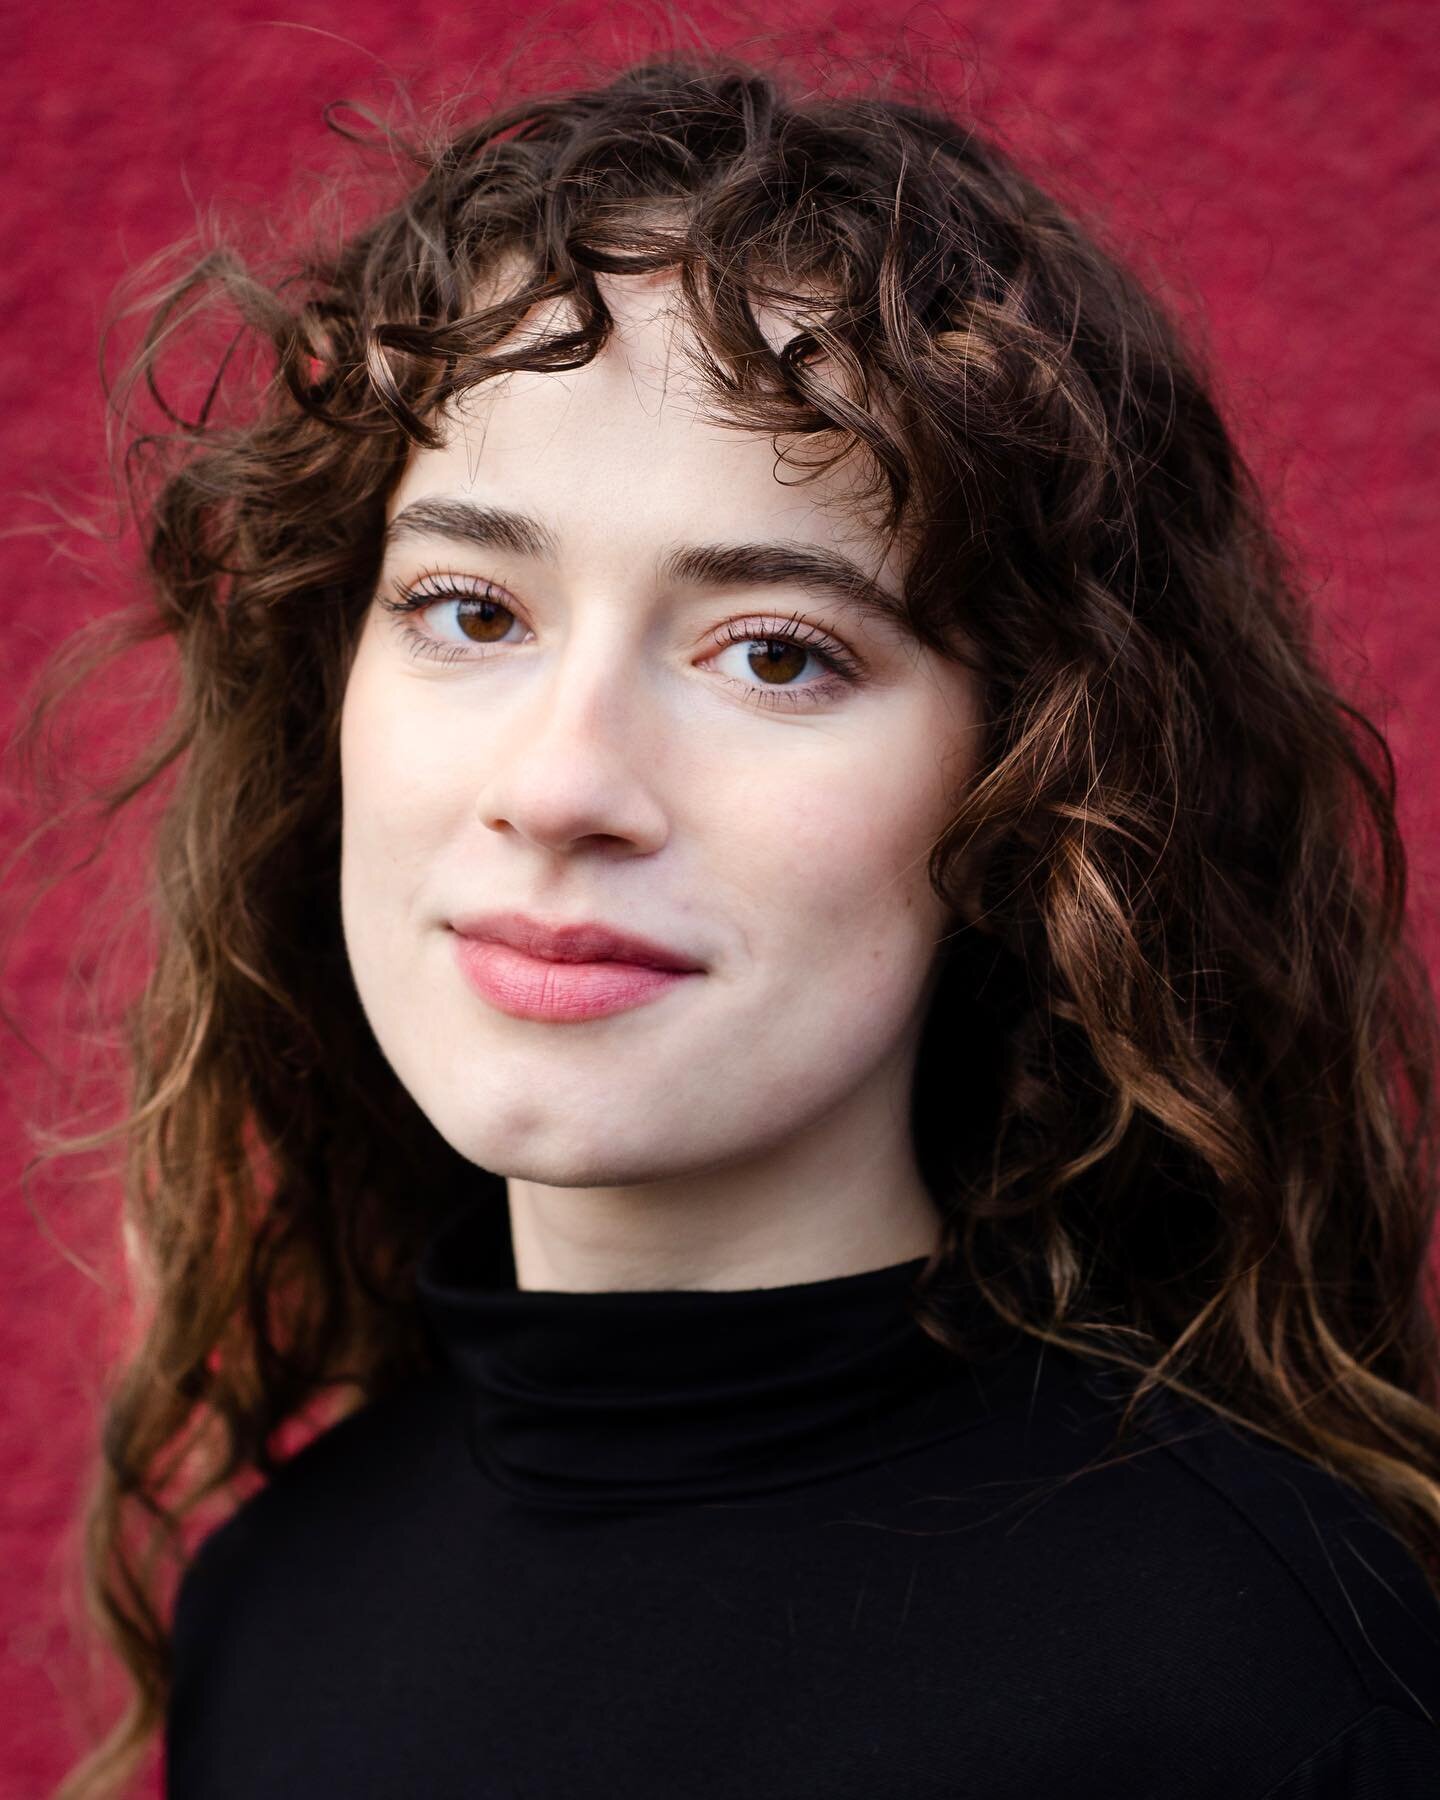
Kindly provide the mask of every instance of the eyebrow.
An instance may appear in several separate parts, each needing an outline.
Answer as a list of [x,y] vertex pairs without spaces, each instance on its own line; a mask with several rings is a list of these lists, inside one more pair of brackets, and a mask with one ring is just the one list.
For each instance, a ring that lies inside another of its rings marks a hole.
[[[661,557],[657,571],[663,583],[714,588],[733,586],[796,586],[842,601],[878,623],[908,631],[906,605],[840,552],[820,546],[804,546],[783,542],[683,544]],[[526,514],[465,499],[436,496],[415,500],[400,510],[384,530],[384,549],[407,537],[441,537],[473,547],[495,549],[538,559],[558,560],[559,538],[543,521]]]

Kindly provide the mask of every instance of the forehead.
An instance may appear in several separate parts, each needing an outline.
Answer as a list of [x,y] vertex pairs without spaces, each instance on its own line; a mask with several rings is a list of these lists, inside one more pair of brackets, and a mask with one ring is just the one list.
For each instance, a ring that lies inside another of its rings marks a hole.
[[[834,452],[838,439],[776,437],[722,420],[694,360],[697,340],[682,303],[677,276],[668,271],[646,276],[598,276],[615,328],[600,354],[577,370],[521,370],[485,380],[456,396],[437,421],[444,444],[413,451],[389,504],[389,518],[418,499],[458,495],[524,512],[547,522],[564,556],[617,558],[674,541],[792,540],[841,550],[875,576],[899,576],[898,550],[887,548],[863,503],[863,465],[856,451],[818,477],[808,473],[819,447]],[[498,349],[574,325],[564,300],[538,306]],[[799,324],[773,312],[756,314],[767,340],[777,348]],[[778,461],[778,451],[799,448],[800,464]]]

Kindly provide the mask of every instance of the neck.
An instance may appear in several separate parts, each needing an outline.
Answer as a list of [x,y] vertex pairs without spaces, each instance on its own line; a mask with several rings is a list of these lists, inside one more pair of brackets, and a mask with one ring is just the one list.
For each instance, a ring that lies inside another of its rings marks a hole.
[[940,1214],[909,1153],[899,1156],[847,1142],[806,1163],[793,1149],[769,1153],[762,1161],[626,1186],[562,1187],[511,1177],[506,1186],[518,1288],[570,1292],[666,1289],[724,1290],[772,1287],[850,1275],[929,1255],[939,1236]]
[[910,1308],[921,1261],[906,1261],[816,1282],[708,1291],[523,1291],[509,1283],[501,1208],[485,1199],[455,1214],[430,1240],[416,1277],[418,1298],[467,1417],[466,1444],[488,1481],[518,1503],[574,1508],[738,1502],[742,1497],[807,1486],[971,1428],[999,1409],[1033,1402],[1044,1347],[994,1337],[994,1320],[964,1284],[951,1293],[947,1314],[971,1333],[991,1333],[979,1356],[960,1361],[919,1327]]

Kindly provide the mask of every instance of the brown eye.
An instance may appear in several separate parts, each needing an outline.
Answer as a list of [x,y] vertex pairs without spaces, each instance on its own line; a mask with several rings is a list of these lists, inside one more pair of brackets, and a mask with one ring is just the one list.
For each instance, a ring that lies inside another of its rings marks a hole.
[[502,640],[515,618],[513,612],[492,598],[460,599],[457,604],[457,620],[466,636],[476,643],[492,643]]
[[752,671],[767,681],[782,684],[792,680],[803,671],[808,658],[812,653],[808,646],[786,639],[757,640],[753,647],[749,665]]

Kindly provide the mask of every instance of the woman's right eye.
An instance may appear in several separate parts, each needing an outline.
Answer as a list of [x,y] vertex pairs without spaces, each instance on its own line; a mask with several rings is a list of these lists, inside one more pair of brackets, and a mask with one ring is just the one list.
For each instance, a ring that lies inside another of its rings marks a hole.
[[[424,614],[444,603],[456,604],[456,621],[467,642],[482,646],[501,643],[519,618],[498,596],[503,591],[486,581],[474,587],[459,587],[427,577],[401,590],[394,600],[382,594],[377,597],[382,608],[402,618]],[[401,634],[416,654],[430,656],[442,661],[452,661],[467,655],[463,643],[441,640],[408,624]]]
[[516,615],[500,601],[487,596],[483,598],[460,597],[455,617],[457,625],[467,639],[478,644],[485,644],[502,641],[512,624],[518,623]]

